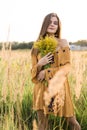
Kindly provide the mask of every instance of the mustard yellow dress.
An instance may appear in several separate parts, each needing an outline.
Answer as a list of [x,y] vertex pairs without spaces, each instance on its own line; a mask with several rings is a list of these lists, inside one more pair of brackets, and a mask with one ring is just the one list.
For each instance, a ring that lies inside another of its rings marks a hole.
[[[32,70],[31,68],[32,82],[34,83],[33,98],[33,109],[36,110],[43,110],[44,106],[45,107],[47,108],[47,106],[45,106],[44,96],[44,92],[48,90],[47,89],[48,86],[43,83],[45,82],[41,82],[37,80],[37,72],[38,74],[37,63],[40,58],[41,58],[40,53],[36,53],[36,55],[33,51],[31,56],[32,58]],[[51,80],[53,76],[54,76],[57,71],[63,68],[65,67],[63,66],[70,64],[70,49],[68,45],[67,46],[63,46],[59,47],[60,48],[56,50],[54,54],[54,63],[50,65],[52,66],[49,68],[45,69],[45,80],[47,80],[47,81]],[[66,117],[70,117],[74,115],[74,111],[72,101],[71,99],[70,88],[68,80],[68,74],[65,76],[67,77],[64,84],[65,96],[64,105],[58,113],[57,115],[62,117],[62,116]],[[53,114],[53,111],[51,111],[48,107],[48,115],[50,112],[50,110]]]

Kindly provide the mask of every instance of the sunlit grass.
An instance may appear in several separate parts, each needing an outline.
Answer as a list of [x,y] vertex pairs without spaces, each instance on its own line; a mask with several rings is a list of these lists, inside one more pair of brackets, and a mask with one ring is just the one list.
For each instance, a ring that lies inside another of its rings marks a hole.
[[[27,51],[21,50],[23,51],[20,50],[16,51],[1,51],[0,54],[0,101],[0,130],[36,130],[37,128],[37,124],[36,122],[37,118],[36,114],[32,109],[32,100],[33,84],[31,81],[31,72],[30,74],[31,67],[31,63],[30,50],[25,50]],[[77,118],[82,127],[82,130],[86,130],[87,128],[87,51],[73,51],[71,54],[71,60],[72,64],[71,71],[69,75],[69,80],[71,89],[72,97],[74,104],[76,115]],[[50,130],[54,130],[61,129],[68,130],[68,129],[64,127],[65,121],[65,119],[61,118],[53,117],[55,116],[50,116],[49,118]],[[34,124],[34,128],[33,126]]]

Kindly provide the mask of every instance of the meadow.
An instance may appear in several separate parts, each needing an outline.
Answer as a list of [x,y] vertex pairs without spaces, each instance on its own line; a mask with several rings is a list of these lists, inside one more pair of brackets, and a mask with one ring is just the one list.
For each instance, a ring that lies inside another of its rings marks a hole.
[[[0,52],[0,130],[37,130],[37,117],[36,112],[32,110],[32,97],[34,84],[31,81],[31,61],[30,50],[18,50],[14,51],[8,50],[3,50],[1,51]],[[71,88],[72,98],[74,105],[76,117],[80,124],[82,128],[82,130],[87,130],[87,51],[71,51],[71,70],[69,76],[69,81]],[[65,120],[64,118],[54,117],[52,114],[49,118],[50,130],[69,130],[66,125]]]

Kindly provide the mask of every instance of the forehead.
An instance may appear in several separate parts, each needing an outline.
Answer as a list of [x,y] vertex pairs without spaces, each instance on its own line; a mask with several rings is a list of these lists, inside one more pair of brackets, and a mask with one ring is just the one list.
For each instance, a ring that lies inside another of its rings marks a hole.
[[53,16],[49,19],[52,21],[58,21],[57,17],[55,16]]

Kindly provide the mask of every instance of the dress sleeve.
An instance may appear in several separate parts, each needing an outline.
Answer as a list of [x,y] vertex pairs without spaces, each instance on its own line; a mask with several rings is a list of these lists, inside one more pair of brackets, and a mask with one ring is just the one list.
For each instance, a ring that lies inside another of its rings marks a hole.
[[37,54],[36,54],[32,52],[31,55],[32,68],[31,69],[31,79],[33,83],[37,83],[38,82],[37,77],[38,71],[38,67],[37,62],[38,64],[38,58]]
[[70,48],[68,47],[62,47],[61,49],[57,51],[57,59],[55,60],[58,60],[57,66],[52,68],[49,68],[45,70],[45,80],[49,81],[51,78],[52,80],[52,78],[55,74],[56,72],[61,71],[63,72],[65,76],[68,75],[69,72],[71,67],[70,66]]

